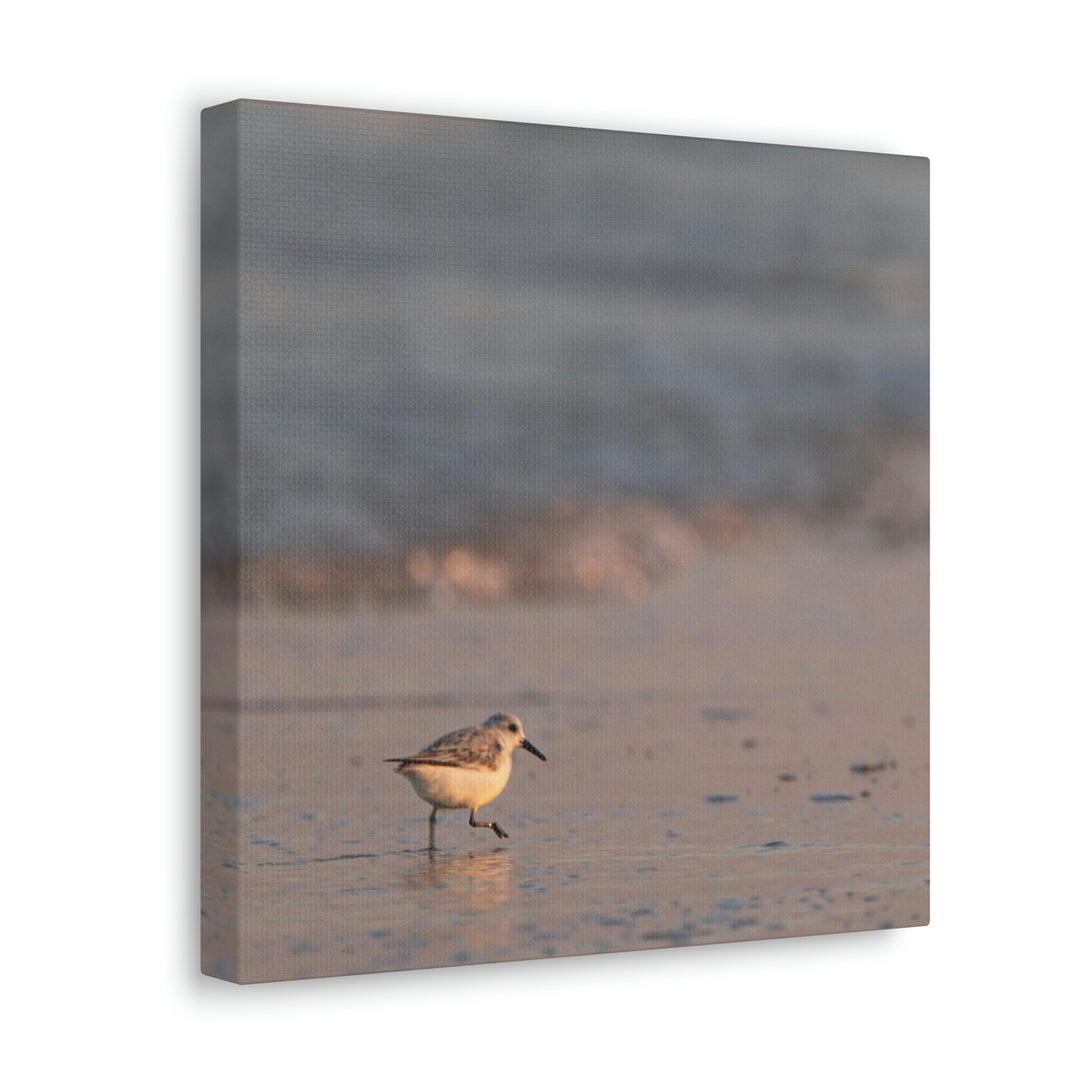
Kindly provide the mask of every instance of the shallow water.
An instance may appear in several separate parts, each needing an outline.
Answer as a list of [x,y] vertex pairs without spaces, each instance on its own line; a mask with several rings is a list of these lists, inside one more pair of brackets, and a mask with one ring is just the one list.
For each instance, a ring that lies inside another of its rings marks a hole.
[[[222,701],[205,715],[205,970],[247,982],[923,924],[929,918],[927,549],[924,544],[887,552],[832,543],[710,559],[665,592],[641,604],[556,605],[406,614],[250,615],[240,633],[247,707],[239,719]],[[547,763],[519,753],[508,787],[480,816],[500,822],[510,839],[467,827],[467,812],[440,813],[435,852],[426,851],[428,809],[382,759],[416,750],[434,737],[506,707],[517,713]],[[236,737],[240,775],[229,781],[227,746]]]
[[[645,822],[627,823],[626,833],[643,837],[599,844],[581,836],[535,835],[537,823],[512,817],[517,848],[458,835],[434,852],[419,851],[419,845],[381,852],[359,851],[313,859],[266,859],[231,868],[248,918],[243,934],[246,981],[308,977],[914,925],[928,920],[927,851],[925,843],[848,844],[775,841],[731,845],[686,843]],[[416,818],[414,832],[426,833],[426,821]]]

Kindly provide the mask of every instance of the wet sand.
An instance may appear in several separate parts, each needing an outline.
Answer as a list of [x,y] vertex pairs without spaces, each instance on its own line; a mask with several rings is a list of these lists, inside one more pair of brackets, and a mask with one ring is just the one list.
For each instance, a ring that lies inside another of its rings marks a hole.
[[[521,605],[414,612],[286,613],[261,609],[243,613],[238,640],[243,708],[239,720],[224,685],[204,684],[204,971],[247,982],[916,925],[929,921],[928,728],[928,545],[883,548],[853,534],[806,534],[705,557],[645,601]],[[444,732],[478,722],[500,709],[518,713],[547,763],[518,752],[508,789],[480,816],[500,822],[511,839],[467,827],[467,812],[441,812],[435,853],[426,852],[428,808],[383,759],[414,751]],[[228,653],[228,622],[209,617],[203,629],[207,649]],[[237,775],[227,765],[232,745],[239,749]]]

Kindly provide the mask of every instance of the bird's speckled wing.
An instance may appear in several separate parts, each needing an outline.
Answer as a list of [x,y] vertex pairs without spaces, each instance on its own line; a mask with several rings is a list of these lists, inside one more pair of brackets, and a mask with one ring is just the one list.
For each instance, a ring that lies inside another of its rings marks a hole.
[[416,764],[440,765],[451,767],[476,768],[495,770],[498,766],[501,749],[497,739],[491,730],[480,727],[460,729],[444,735],[422,750],[415,754],[400,760],[403,765]]

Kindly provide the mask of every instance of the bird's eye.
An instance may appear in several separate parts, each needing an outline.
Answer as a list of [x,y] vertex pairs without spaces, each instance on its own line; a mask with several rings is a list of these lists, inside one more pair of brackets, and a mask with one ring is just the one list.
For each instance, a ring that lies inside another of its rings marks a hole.
[[508,727],[509,731],[514,733],[518,732],[519,728],[516,723],[511,723]]

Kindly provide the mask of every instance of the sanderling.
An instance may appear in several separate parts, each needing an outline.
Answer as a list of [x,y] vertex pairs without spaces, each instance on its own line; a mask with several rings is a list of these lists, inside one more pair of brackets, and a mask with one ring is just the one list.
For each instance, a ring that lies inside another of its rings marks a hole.
[[478,808],[491,802],[504,790],[510,776],[513,750],[520,746],[543,760],[547,758],[525,738],[522,722],[513,715],[498,713],[480,725],[455,731],[442,736],[430,745],[412,756],[384,760],[399,764],[396,771],[407,778],[419,796],[434,807],[429,819],[429,846],[433,851],[436,814],[439,809],[466,808],[470,810],[469,826],[491,828],[498,837],[506,839],[508,835],[496,822],[477,821],[474,814]]

